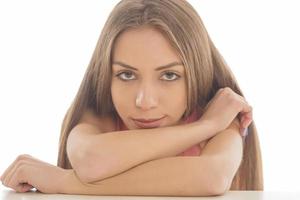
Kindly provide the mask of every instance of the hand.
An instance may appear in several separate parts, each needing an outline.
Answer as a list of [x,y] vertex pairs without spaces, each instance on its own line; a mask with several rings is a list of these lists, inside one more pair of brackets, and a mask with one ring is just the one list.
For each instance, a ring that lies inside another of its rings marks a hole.
[[1,177],[2,184],[15,190],[18,192],[26,192],[34,188],[43,193],[60,193],[60,191],[64,185],[64,181],[66,176],[67,170],[64,169],[39,160],[29,155],[19,155],[16,159],[6,170]]
[[227,87],[219,90],[217,92],[205,108],[204,113],[199,120],[210,121],[215,128],[216,133],[223,130],[227,128],[236,117],[239,119],[240,125],[240,130],[242,135],[244,131],[252,122],[252,108],[246,101],[243,96],[236,94],[231,88]]

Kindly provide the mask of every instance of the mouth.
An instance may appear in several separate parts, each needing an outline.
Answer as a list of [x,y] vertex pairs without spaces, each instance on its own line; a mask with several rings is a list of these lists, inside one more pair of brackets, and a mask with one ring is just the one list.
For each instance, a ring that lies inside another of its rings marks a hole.
[[164,117],[153,119],[138,119],[132,118],[133,122],[134,120],[135,125],[141,128],[155,128],[160,126],[162,122],[162,120],[167,116],[162,116]]

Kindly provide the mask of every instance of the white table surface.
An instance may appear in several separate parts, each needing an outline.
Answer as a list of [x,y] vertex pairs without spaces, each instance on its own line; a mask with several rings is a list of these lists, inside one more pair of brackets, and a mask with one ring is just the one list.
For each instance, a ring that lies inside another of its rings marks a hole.
[[245,200],[300,200],[300,191],[296,192],[288,192],[258,191],[228,191],[225,195],[221,196],[209,197],[177,197],[155,196],[100,196],[78,195],[74,195],[52,194],[45,194],[32,191],[33,192],[21,193],[16,193],[15,191],[8,188],[1,188],[0,193],[0,200],[97,200],[101,199],[110,200],[110,199],[117,200],[130,200],[134,199],[139,200],[137,199],[144,200],[144,199],[151,200],[159,200],[168,199],[177,200],[194,199],[209,200],[213,199],[222,200],[236,200],[238,199]]

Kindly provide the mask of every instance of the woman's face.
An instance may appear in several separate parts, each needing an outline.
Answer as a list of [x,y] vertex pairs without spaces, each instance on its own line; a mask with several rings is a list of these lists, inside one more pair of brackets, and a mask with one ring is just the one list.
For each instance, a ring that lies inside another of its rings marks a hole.
[[[179,57],[171,46],[168,40],[157,30],[151,27],[143,27],[136,29],[131,29],[124,32],[116,39],[112,57],[112,80],[111,91],[113,103],[116,110],[126,126],[130,129],[152,128],[168,126],[177,124],[180,120],[186,109],[187,105],[187,97],[185,79],[185,72],[184,67]],[[144,120],[154,120],[155,118],[157,121],[148,122]]]

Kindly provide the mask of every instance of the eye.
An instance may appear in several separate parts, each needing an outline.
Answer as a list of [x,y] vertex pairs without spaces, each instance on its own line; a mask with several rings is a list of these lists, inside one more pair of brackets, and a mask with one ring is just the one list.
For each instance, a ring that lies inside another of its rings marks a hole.
[[131,77],[134,77],[132,72],[130,71],[123,71],[125,72],[121,72],[116,75],[118,77],[122,80],[124,81],[133,80],[135,79]]
[[180,78],[180,76],[173,72],[167,72],[162,76],[166,78],[163,79],[167,81],[172,81],[176,80]]

